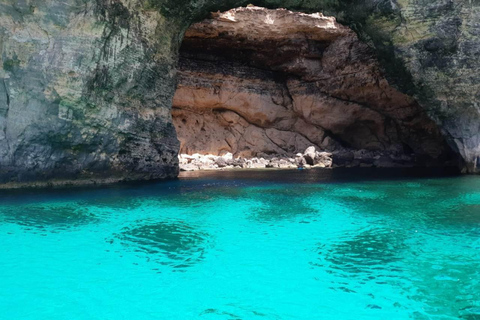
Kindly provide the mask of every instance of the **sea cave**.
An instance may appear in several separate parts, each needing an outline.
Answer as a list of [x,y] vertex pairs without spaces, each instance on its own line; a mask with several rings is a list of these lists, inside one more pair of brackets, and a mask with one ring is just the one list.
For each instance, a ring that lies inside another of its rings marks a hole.
[[479,1],[415,0],[261,0],[254,2],[235,0],[0,0],[0,315],[1,319],[41,320],[46,319],[95,319],[164,320],[178,319],[257,320],[480,319],[480,105],[480,5]]
[[[308,14],[281,9],[271,9],[249,6],[211,14],[210,18],[194,24],[186,31],[179,53],[177,88],[173,99],[172,116],[180,143],[180,168],[186,170],[223,168],[276,167],[292,168],[299,164],[314,164],[308,156],[306,162],[301,158],[307,149],[313,147],[318,152],[323,152],[320,166],[366,166],[389,167],[422,166],[452,166],[456,164],[454,155],[437,125],[418,104],[415,99],[401,92],[389,84],[372,48],[360,40],[351,29],[320,13]],[[225,156],[218,161],[217,156]]]

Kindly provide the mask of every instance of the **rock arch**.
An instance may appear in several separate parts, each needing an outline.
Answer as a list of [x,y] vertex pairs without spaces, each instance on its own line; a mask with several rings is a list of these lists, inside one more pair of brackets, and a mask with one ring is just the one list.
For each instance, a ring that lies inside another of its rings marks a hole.
[[[178,171],[176,156],[178,145],[170,113],[171,102],[175,89],[175,69],[177,54],[184,32],[193,22],[202,20],[212,11],[228,9],[247,5],[248,1],[222,0],[112,0],[22,1],[0,0],[0,184],[9,184],[37,182],[106,181],[175,177]],[[461,166],[466,172],[477,172],[477,160],[480,154],[480,112],[477,105],[480,82],[479,73],[480,27],[477,23],[480,7],[476,1],[372,0],[359,1],[339,0],[266,0],[255,2],[258,6],[279,7],[308,12],[322,12],[337,19],[357,32],[375,50],[390,83],[416,98],[420,105],[440,127],[448,142],[463,159]]]
[[181,142],[180,153],[198,153],[220,155],[227,152],[239,157],[282,157],[291,159],[310,146],[334,153],[335,158],[344,159],[354,152],[356,160],[346,161],[334,161],[334,165],[374,165],[391,166],[414,165],[448,165],[450,151],[436,125],[410,96],[401,93],[389,85],[371,48],[361,42],[352,30],[336,22],[335,17],[324,17],[321,13],[307,14],[281,9],[272,10],[253,6],[213,13],[210,18],[191,26],[186,33],[180,50],[178,87],[173,100],[173,119]]

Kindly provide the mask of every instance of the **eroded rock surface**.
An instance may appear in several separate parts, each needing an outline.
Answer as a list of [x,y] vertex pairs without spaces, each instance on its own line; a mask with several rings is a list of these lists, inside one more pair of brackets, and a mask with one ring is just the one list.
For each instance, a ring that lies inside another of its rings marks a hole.
[[173,102],[173,118],[181,144],[180,153],[221,155],[228,152],[242,158],[255,157],[259,154],[265,155],[291,157],[312,145],[319,150],[342,152],[359,150],[372,151],[372,158],[380,153],[397,158],[403,157],[422,165],[444,164],[449,158],[449,149],[436,125],[411,97],[401,93],[389,85],[382,73],[374,54],[367,45],[359,41],[354,32],[336,22],[335,18],[316,14],[305,14],[282,9],[273,10],[257,7],[248,7],[212,14],[211,18],[196,24],[187,30],[180,53],[178,86]]
[[109,1],[10,1],[0,0],[0,184],[31,183],[52,183],[110,181],[175,177],[178,172],[178,143],[171,120],[170,100],[174,92],[174,70],[175,56],[171,38],[180,30],[171,25],[155,10],[143,11],[133,2]]
[[[177,151],[179,147],[171,117],[171,100],[175,91],[175,78],[177,55],[185,30],[194,22],[206,18],[211,11],[224,10],[247,5],[250,1],[232,0],[62,0],[0,0],[0,184],[23,182],[56,183],[60,181],[96,180],[149,179],[175,176],[178,169]],[[480,5],[479,1],[412,0],[392,1],[372,0],[350,1],[310,0],[260,0],[255,4],[309,12],[322,12],[353,28],[376,54],[389,82],[415,98],[423,110],[439,125],[449,144],[463,159],[462,168],[467,172],[478,172],[480,160],[480,111],[478,107],[480,79],[480,23]],[[410,124],[402,127],[408,132],[416,132],[415,123],[424,121],[415,116],[402,121]],[[424,134],[408,136],[419,141],[407,145],[423,145]],[[351,103],[365,103],[347,96],[335,96]],[[343,89],[339,91],[330,88],[325,94],[332,98],[335,92],[350,92]],[[277,55],[270,55],[268,61],[277,62]],[[355,99],[370,99],[367,95],[358,95]],[[427,133],[435,128],[425,126]],[[344,73],[338,81],[348,78]],[[400,108],[391,112],[406,112]],[[323,79],[310,79],[315,83]]]

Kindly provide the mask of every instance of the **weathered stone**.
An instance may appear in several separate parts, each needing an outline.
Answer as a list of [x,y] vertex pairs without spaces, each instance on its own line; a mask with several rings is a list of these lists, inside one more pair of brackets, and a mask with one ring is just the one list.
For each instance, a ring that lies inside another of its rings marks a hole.
[[318,165],[322,167],[332,167],[333,161],[332,157],[332,153],[326,152],[318,152],[318,150],[315,154],[315,156],[314,165]]
[[303,156],[307,164],[312,165],[314,165],[315,162],[316,150],[314,146],[310,146],[304,151]]
[[166,50],[181,29],[165,20],[160,12],[146,11],[134,1],[130,4],[120,1],[82,1],[72,0],[20,1],[0,0],[0,182],[13,185],[39,181],[55,183],[77,182],[86,183],[93,182],[176,177],[178,170],[177,150],[179,146],[170,114],[170,99],[174,92],[174,54]]
[[295,164],[299,167],[304,167],[307,163],[304,157],[300,153],[300,156],[298,156],[298,153],[295,159]]
[[314,150],[303,155],[307,164],[315,166],[315,149],[323,150],[366,149],[377,151],[397,150],[401,153],[415,152],[435,161],[443,161],[449,151],[438,129],[412,98],[395,90],[384,77],[372,51],[349,29],[339,24],[332,18],[316,14],[310,15],[284,10],[272,10],[256,7],[248,7],[213,14],[212,18],[195,24],[188,29],[180,53],[179,85],[173,101],[173,118],[181,143],[181,152],[195,152],[221,154],[227,150],[237,156],[248,158],[268,154],[286,155],[302,152],[309,146]]
[[180,170],[183,171],[195,171],[199,170],[199,167],[193,164],[185,164],[181,163],[180,166]]
[[227,165],[227,164],[226,160],[222,157],[218,157],[215,161],[215,164],[220,168],[226,167]]
[[[247,4],[247,1],[223,0],[145,1],[135,0],[93,1],[64,0],[24,1],[0,0],[0,183],[44,182],[59,183],[70,181],[90,182],[173,177],[178,173],[178,143],[170,114],[171,100],[175,92],[177,55],[184,32],[192,22],[206,18],[211,10],[225,10]],[[480,4],[476,1],[413,0],[407,1],[377,1],[274,0],[258,2],[271,7],[285,7],[311,12],[320,11],[337,17],[344,24],[352,27],[370,47],[360,44],[338,51],[349,38],[333,40],[320,64],[304,57],[286,64],[281,71],[307,75],[304,70],[324,70],[325,78],[309,78],[315,85],[287,88],[283,101],[275,98],[276,104],[295,100],[315,103],[318,108],[295,104],[303,115],[310,113],[315,122],[307,122],[316,127],[326,125],[319,114],[329,111],[321,107],[321,102],[332,101],[349,115],[362,120],[358,122],[335,121],[330,125],[335,139],[331,139],[330,131],[320,130],[318,137],[327,134],[323,141],[345,141],[356,148],[378,148],[387,141],[399,141],[419,158],[427,154],[442,161],[442,142],[437,139],[440,130],[430,119],[439,125],[449,144],[463,159],[462,168],[467,172],[478,172],[480,156],[480,110],[478,106],[480,83],[480,24]],[[354,68],[365,64],[331,65],[330,61],[357,59],[365,48],[372,48],[387,76],[370,81]],[[248,129],[245,145],[266,134],[262,126],[278,116],[262,115],[253,127]],[[279,121],[277,130],[290,132],[291,118],[287,116]],[[385,119],[400,119],[396,125],[389,125],[385,131],[379,124]],[[262,148],[274,152],[286,152],[273,143]],[[358,111],[364,106],[371,108],[371,120]],[[375,143],[364,144],[366,137],[377,137]],[[308,92],[323,93],[322,98],[309,97]],[[418,102],[394,89],[388,83],[393,84]],[[240,101],[251,102],[247,96],[239,96]],[[277,63],[276,56],[268,55],[272,63]],[[257,95],[258,101],[266,101],[262,95]],[[403,100],[401,104],[383,103]],[[278,52],[288,54],[288,47]],[[314,144],[323,150],[317,139]],[[339,131],[342,125],[349,130]],[[275,108],[280,115],[285,111]]]

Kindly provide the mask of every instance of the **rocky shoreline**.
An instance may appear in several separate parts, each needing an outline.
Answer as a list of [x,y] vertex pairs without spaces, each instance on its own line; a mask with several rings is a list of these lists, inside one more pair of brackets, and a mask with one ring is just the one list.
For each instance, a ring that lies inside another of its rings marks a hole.
[[[480,8],[477,1],[388,1],[368,0],[359,2],[337,1],[261,1],[270,8],[249,7],[217,12],[245,5],[240,1],[76,1],[22,1],[0,0],[0,185],[39,184],[61,181],[153,180],[175,178],[178,173],[178,153],[224,155],[229,152],[240,159],[240,166],[255,166],[278,155],[292,165],[296,154],[312,145],[332,153],[332,167],[339,166],[451,166],[452,161],[464,173],[480,173],[480,108],[478,104],[480,88]],[[202,163],[207,161],[187,159],[186,164]],[[404,159],[392,148],[403,149]],[[288,9],[310,12],[308,16]],[[314,13],[319,7],[327,14]]]
[[317,151],[315,147],[311,146],[302,153],[298,153],[294,155],[274,155],[260,154],[252,158],[235,157],[231,152],[220,156],[208,154],[204,155],[197,153],[192,155],[184,154],[179,154],[179,161],[180,171],[217,170],[252,169],[298,169],[324,168],[347,167],[412,167],[420,165],[416,161],[415,156],[397,155],[393,153],[363,150],[356,150],[354,151],[346,150],[330,152],[324,151]]

